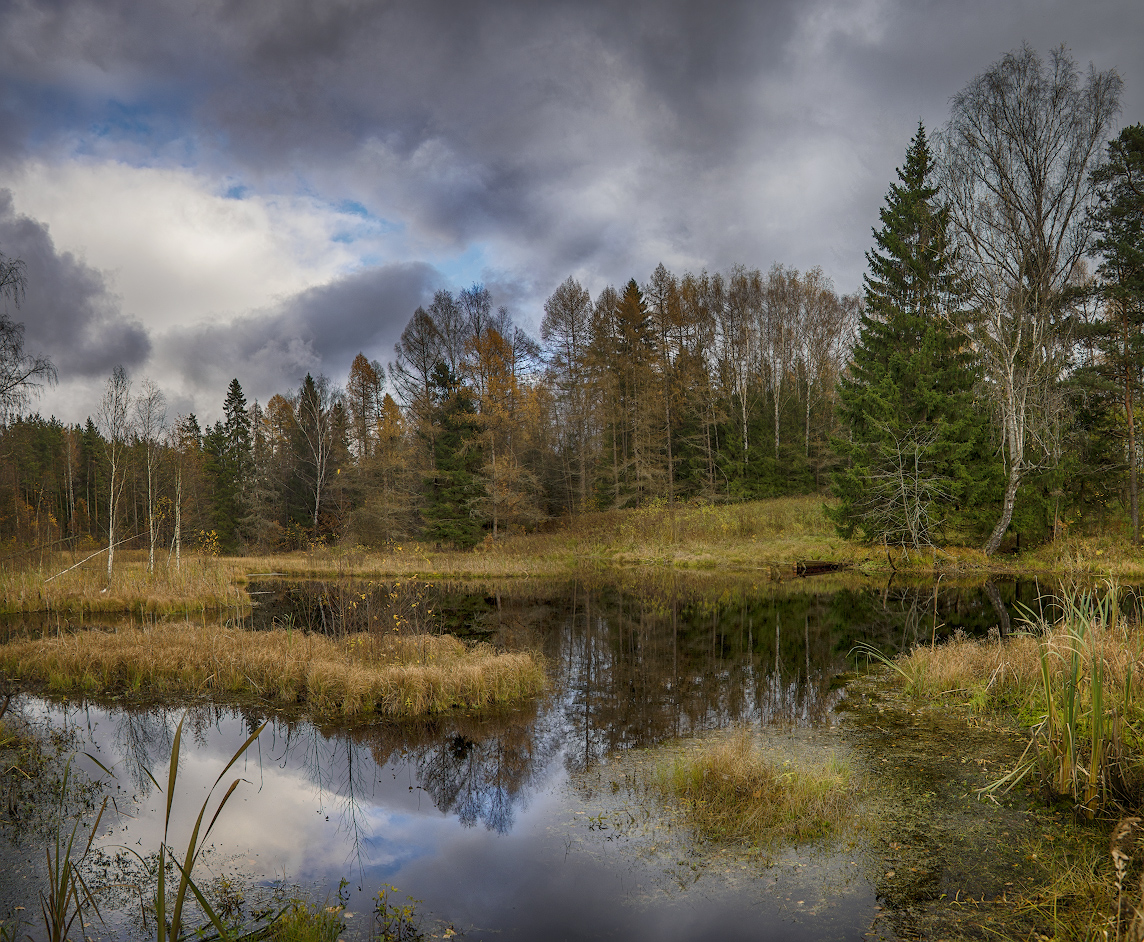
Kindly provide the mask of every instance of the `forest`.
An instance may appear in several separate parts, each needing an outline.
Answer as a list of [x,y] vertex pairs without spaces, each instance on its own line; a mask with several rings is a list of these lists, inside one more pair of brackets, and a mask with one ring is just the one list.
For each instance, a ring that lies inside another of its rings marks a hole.
[[18,306],[29,285],[20,259],[0,254],[0,406],[0,537],[12,558],[65,548],[147,549],[151,565],[191,549],[215,554],[286,550],[336,542],[376,546],[413,540],[465,548],[591,511],[682,502],[727,502],[793,494],[822,494],[840,534],[908,548],[941,543],[984,545],[987,554],[1092,528],[1139,540],[1137,402],[1144,357],[1144,125],[1128,126],[1110,140],[1121,85],[1115,71],[1082,74],[1062,48],[1044,59],[1027,47],[1010,54],[953,98],[948,122],[931,141],[920,122],[874,226],[862,292],[842,295],[822,267],[801,271],[785,264],[678,273],[664,267],[592,296],[573,276],[545,300],[538,338],[529,335],[480,283],[454,293],[445,289],[413,312],[386,364],[359,353],[346,378],[307,374],[263,403],[247,400],[239,376],[221,391],[222,419],[205,427],[194,414],[169,416],[161,386],[116,368],[97,407],[84,424],[68,425],[34,412],[36,386],[55,380],[50,353],[25,353]]

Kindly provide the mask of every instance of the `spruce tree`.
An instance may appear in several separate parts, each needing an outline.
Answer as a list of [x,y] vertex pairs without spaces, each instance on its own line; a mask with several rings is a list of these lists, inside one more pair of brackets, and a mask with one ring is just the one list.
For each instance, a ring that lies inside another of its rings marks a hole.
[[433,465],[424,475],[421,514],[424,523],[423,538],[466,548],[476,545],[484,537],[484,520],[474,512],[480,490],[478,476],[484,461],[480,445],[476,403],[471,389],[462,383],[444,362],[439,362],[431,375],[432,402]]
[[1140,543],[1140,526],[1135,409],[1144,366],[1144,125],[1138,124],[1123,129],[1117,139],[1109,143],[1107,159],[1092,175],[1098,188],[1099,202],[1093,216],[1097,236],[1094,246],[1103,257],[1099,267],[1104,315],[1095,332],[1096,345],[1101,354],[1097,361],[1097,372],[1116,392],[1124,419],[1125,446],[1122,453],[1128,457],[1130,514],[1134,542]]
[[207,468],[212,477],[214,522],[220,546],[226,552],[238,551],[242,539],[241,526],[248,512],[247,493],[252,466],[251,424],[245,397],[236,377],[229,385],[223,408],[225,418],[209,428],[204,438],[204,447],[207,457]]
[[[867,255],[869,269],[864,279],[865,307],[848,371],[840,383],[840,419],[844,437],[834,442],[843,462],[832,478],[832,490],[840,502],[830,513],[839,531],[848,537],[857,531],[864,539],[917,548],[931,543],[944,525],[966,523],[970,498],[978,497],[988,465],[985,418],[975,414],[973,395],[977,374],[972,357],[949,327],[947,317],[956,311],[958,294],[948,227],[949,213],[932,181],[934,162],[921,123],[880,212],[881,228],[873,231],[875,246]],[[965,503],[966,514],[950,513]]]

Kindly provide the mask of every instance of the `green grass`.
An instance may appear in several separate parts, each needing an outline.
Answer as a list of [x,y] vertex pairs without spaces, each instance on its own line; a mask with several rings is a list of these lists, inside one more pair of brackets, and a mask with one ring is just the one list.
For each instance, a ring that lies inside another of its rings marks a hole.
[[309,903],[301,900],[294,900],[273,925],[270,939],[274,942],[337,942],[346,925],[344,920],[342,907]]

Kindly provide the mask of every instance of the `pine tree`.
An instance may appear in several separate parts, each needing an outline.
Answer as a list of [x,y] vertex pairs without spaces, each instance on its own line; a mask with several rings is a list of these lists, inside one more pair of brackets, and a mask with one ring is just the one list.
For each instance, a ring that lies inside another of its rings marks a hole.
[[839,413],[845,436],[834,443],[844,462],[833,478],[833,492],[840,502],[831,515],[840,532],[851,536],[857,529],[865,539],[918,548],[930,544],[943,524],[965,524],[969,515],[950,512],[978,496],[990,465],[985,453],[986,426],[973,407],[973,390],[977,376],[972,357],[948,326],[947,316],[957,308],[957,286],[948,232],[949,214],[931,180],[934,164],[921,123],[880,213],[882,227],[874,232],[875,247],[867,253],[869,270],[865,278],[865,308],[848,373],[840,384]]

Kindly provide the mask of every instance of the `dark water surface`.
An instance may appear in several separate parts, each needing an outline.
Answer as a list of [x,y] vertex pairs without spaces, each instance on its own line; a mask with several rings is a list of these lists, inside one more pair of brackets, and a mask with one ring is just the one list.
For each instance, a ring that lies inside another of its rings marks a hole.
[[[17,708],[26,719],[52,726],[79,753],[88,752],[115,773],[107,788],[116,801],[101,824],[93,885],[100,885],[109,929],[91,928],[96,936],[138,936],[146,878],[124,846],[146,857],[160,846],[166,800],[150,779],[165,784],[174,729],[186,713],[172,824],[173,846],[182,847],[208,790],[235,749],[264,718],[270,724],[229,775],[245,779],[224,811],[195,874],[201,883],[245,888],[248,899],[278,880],[347,905],[351,935],[368,936],[378,891],[393,885],[397,902],[414,897],[426,935],[462,934],[465,939],[863,939],[872,931],[896,938],[884,906],[915,904],[916,896],[898,894],[884,847],[861,832],[830,842],[750,856],[696,848],[658,813],[643,787],[646,748],[747,723],[777,757],[838,755],[864,775],[890,752],[886,739],[925,738],[920,730],[879,733],[848,694],[853,646],[863,640],[889,653],[960,629],[977,635],[1016,617],[1015,598],[1035,606],[1039,586],[956,587],[822,586],[809,579],[796,587],[741,584],[701,589],[673,582],[638,588],[567,586],[473,594],[462,587],[359,583],[259,584],[253,629],[286,622],[304,630],[423,619],[506,646],[542,649],[552,667],[553,690],[543,701],[493,716],[452,715],[414,724],[371,723],[323,728],[257,707],[190,706],[138,709],[22,697]],[[42,847],[28,849],[28,833],[9,828],[0,860],[0,918],[23,898],[29,921],[39,905],[26,889],[41,875]],[[949,863],[930,853],[934,895],[956,890]],[[948,751],[948,736],[931,725],[925,733]],[[887,788],[912,788],[887,777]]]

